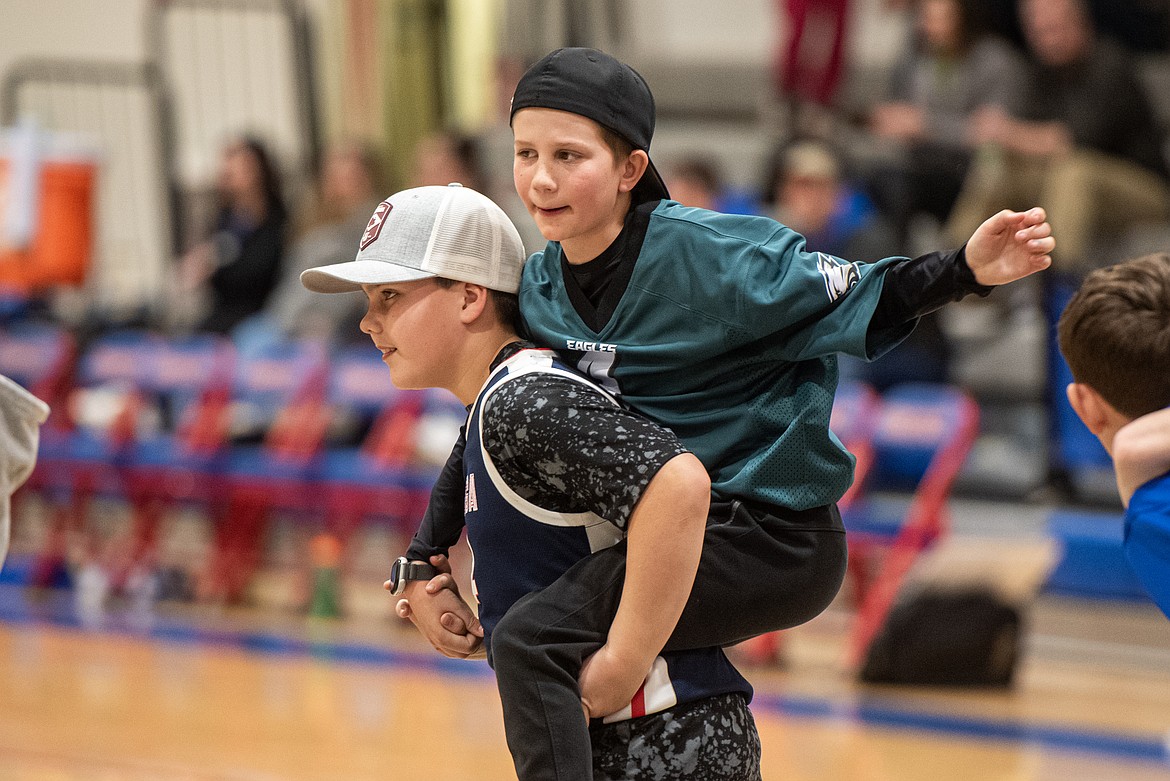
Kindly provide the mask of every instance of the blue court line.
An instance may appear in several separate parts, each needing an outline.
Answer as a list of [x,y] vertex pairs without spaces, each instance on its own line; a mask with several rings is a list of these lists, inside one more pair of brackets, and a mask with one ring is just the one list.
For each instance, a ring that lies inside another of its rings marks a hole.
[[[892,703],[886,698],[863,694],[854,699],[829,699],[757,693],[752,702],[752,709],[789,718],[839,722],[870,727],[926,733],[962,739],[1017,744],[1062,753],[1074,753],[1135,762],[1145,762],[1170,767],[1170,736],[1147,736],[1077,728],[927,712]],[[492,674],[485,662],[448,659],[438,655],[398,651],[360,643],[335,641],[323,637],[306,639],[268,632],[200,628],[174,619],[155,617],[148,626],[134,623],[133,617],[120,612],[108,615],[98,629],[84,628],[74,612],[69,592],[58,592],[31,602],[20,588],[0,588],[0,622],[16,625],[46,625],[146,638],[182,645],[222,647],[265,656],[317,659],[335,664],[398,668],[466,678],[492,679]],[[322,635],[331,632],[329,627],[321,626]]]
[[751,707],[796,718],[836,721],[890,729],[924,732],[963,739],[1013,743],[1055,751],[1088,754],[1133,761],[1146,761],[1170,767],[1170,735],[1147,737],[1079,728],[935,713],[894,705],[884,699],[863,695],[852,703],[785,695],[756,694]]

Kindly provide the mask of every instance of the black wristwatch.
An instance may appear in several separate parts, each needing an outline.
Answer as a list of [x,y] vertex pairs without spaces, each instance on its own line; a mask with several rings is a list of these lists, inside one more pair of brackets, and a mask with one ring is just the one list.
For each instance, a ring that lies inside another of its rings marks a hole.
[[403,555],[394,561],[391,568],[389,580],[391,584],[391,594],[398,595],[404,591],[407,582],[412,581],[429,580],[438,575],[440,571],[435,567],[427,563],[410,561]]

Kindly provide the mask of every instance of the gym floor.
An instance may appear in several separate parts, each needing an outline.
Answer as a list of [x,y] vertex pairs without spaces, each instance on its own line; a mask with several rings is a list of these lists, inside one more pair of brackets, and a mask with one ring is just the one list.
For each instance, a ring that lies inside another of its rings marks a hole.
[[[104,616],[80,623],[69,591],[36,596],[23,588],[4,586],[0,596],[0,780],[65,781],[92,779],[223,781],[416,778],[437,781],[513,779],[491,673],[484,663],[445,660],[423,645],[412,629],[386,614],[312,620],[286,611],[167,606],[144,616],[116,602]],[[840,662],[852,614],[835,606],[811,623],[786,634],[778,666],[741,666],[757,688],[753,706],[763,743],[764,778],[837,781],[913,781],[920,779],[1043,781],[1170,779],[1170,624],[1148,606],[1093,603],[1043,597],[1037,602],[1015,685],[1007,690],[878,687],[858,684]]]

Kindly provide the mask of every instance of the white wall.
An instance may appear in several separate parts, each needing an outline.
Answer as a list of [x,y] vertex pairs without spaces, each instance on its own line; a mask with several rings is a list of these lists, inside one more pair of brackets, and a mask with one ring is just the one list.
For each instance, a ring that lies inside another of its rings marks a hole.
[[77,58],[140,62],[145,58],[145,37],[143,27],[145,12],[150,0],[1,0],[0,5],[0,75],[6,74],[14,62],[29,56],[51,57],[66,56]]

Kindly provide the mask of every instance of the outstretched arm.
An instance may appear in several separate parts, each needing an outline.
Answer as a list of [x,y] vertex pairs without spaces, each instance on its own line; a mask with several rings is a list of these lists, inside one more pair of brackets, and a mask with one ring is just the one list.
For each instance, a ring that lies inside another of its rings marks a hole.
[[1044,209],[1037,207],[1024,212],[1002,211],[982,223],[967,243],[965,251],[966,260],[978,283],[986,286],[1003,284],[1017,280],[1048,267],[1051,263],[1051,254],[1056,245]]
[[1112,449],[1118,487],[1123,503],[1127,505],[1134,492],[1145,483],[1170,472],[1170,408],[1140,417],[1118,430],[1113,441]]

